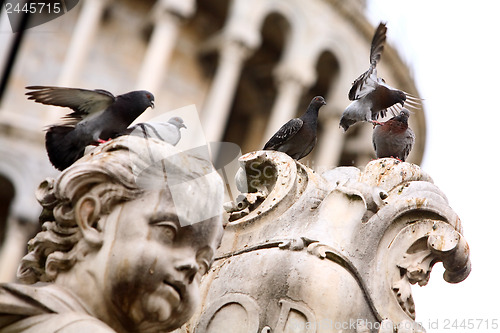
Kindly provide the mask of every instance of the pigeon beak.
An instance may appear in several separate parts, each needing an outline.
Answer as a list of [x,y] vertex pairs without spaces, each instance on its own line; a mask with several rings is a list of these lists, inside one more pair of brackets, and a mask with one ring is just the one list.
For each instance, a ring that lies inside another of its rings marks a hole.
[[183,123],[182,125],[181,123],[180,128],[184,128],[187,129],[187,128]]
[[400,103],[402,107],[404,107],[405,101],[401,101]]
[[150,103],[151,108],[154,109],[155,106],[154,101],[151,100]]

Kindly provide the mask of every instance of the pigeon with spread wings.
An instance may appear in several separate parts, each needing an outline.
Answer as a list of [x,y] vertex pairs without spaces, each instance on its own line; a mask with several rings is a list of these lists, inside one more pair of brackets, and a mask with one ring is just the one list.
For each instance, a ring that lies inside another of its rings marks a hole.
[[315,145],[317,140],[317,128],[318,112],[321,106],[326,105],[324,98],[320,96],[316,96],[311,101],[305,113],[299,118],[292,119],[283,125],[264,146],[263,150],[273,150],[286,153],[294,159],[298,160],[306,156],[311,152]]
[[340,122],[340,126],[346,131],[357,122],[362,121],[374,122],[380,116],[385,117],[388,109],[395,115],[406,105],[415,108],[419,106],[420,100],[401,90],[396,89],[385,83],[385,81],[377,76],[376,64],[380,61],[386,39],[387,28],[385,23],[380,23],[375,32],[372,41],[370,53],[370,65],[369,69],[357,78],[354,82],[348,94],[349,100],[353,101],[343,112]]
[[154,97],[149,91],[134,91],[121,95],[116,96],[105,90],[90,90],[75,88],[54,87],[46,86],[29,86],[26,94],[30,100],[43,104],[70,108],[74,111],[64,116],[62,124],[48,126],[45,138],[45,144],[50,162],[59,170],[63,170],[83,156],[86,145],[95,144],[114,138],[123,131],[140,115],[149,107],[154,107]]

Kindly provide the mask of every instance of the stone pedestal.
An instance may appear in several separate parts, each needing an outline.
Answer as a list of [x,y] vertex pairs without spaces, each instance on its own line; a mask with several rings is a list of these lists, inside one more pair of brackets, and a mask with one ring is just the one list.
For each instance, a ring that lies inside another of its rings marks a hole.
[[446,197],[433,183],[431,178],[416,165],[392,159],[381,159],[370,162],[363,172],[353,167],[341,167],[326,172],[320,175],[282,153],[267,151],[248,153],[240,158],[241,168],[236,178],[237,185],[242,193],[236,201],[226,204],[230,222],[226,225],[223,239],[212,268],[202,282],[202,307],[183,330],[201,332],[420,332],[425,330],[415,322],[415,306],[410,289],[410,284],[426,285],[432,266],[440,260],[446,269],[445,280],[451,283],[462,282],[470,272],[469,248],[463,236],[460,219],[449,206]]

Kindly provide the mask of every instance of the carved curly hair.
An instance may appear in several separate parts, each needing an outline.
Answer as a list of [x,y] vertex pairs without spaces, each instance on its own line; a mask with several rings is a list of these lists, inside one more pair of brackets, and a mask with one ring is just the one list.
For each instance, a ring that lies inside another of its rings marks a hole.
[[[95,227],[102,230],[105,226],[99,224],[104,220],[100,218],[110,213],[117,204],[136,198],[150,188],[151,184],[167,188],[167,174],[175,173],[175,183],[183,182],[180,178],[193,179],[193,171],[198,174],[199,168],[180,168],[178,159],[186,159],[186,154],[181,154],[170,145],[159,141],[128,136],[118,138],[99,147],[62,172],[57,179],[47,179],[40,184],[35,196],[43,208],[39,219],[43,230],[28,242],[28,253],[21,261],[17,274],[20,281],[28,284],[54,281],[60,271],[67,271],[79,260],[92,250],[88,243],[81,240],[83,236],[75,220],[75,208],[78,201],[85,196],[94,196],[99,204],[94,213],[97,217]],[[215,188],[209,189],[212,198],[220,197],[222,202],[223,188],[222,183]],[[177,158],[165,171],[165,163],[157,163],[166,156]],[[207,173],[213,170],[212,164],[205,160],[200,174]],[[203,160],[189,155],[188,160],[191,165],[198,163]]]

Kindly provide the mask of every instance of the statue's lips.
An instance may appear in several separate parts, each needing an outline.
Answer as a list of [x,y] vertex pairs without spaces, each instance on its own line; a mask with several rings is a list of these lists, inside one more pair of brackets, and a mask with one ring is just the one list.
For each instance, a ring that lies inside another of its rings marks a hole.
[[175,307],[179,305],[181,301],[183,293],[182,291],[184,286],[180,284],[171,282],[164,280],[162,286],[159,290],[164,297],[168,300],[171,305]]

